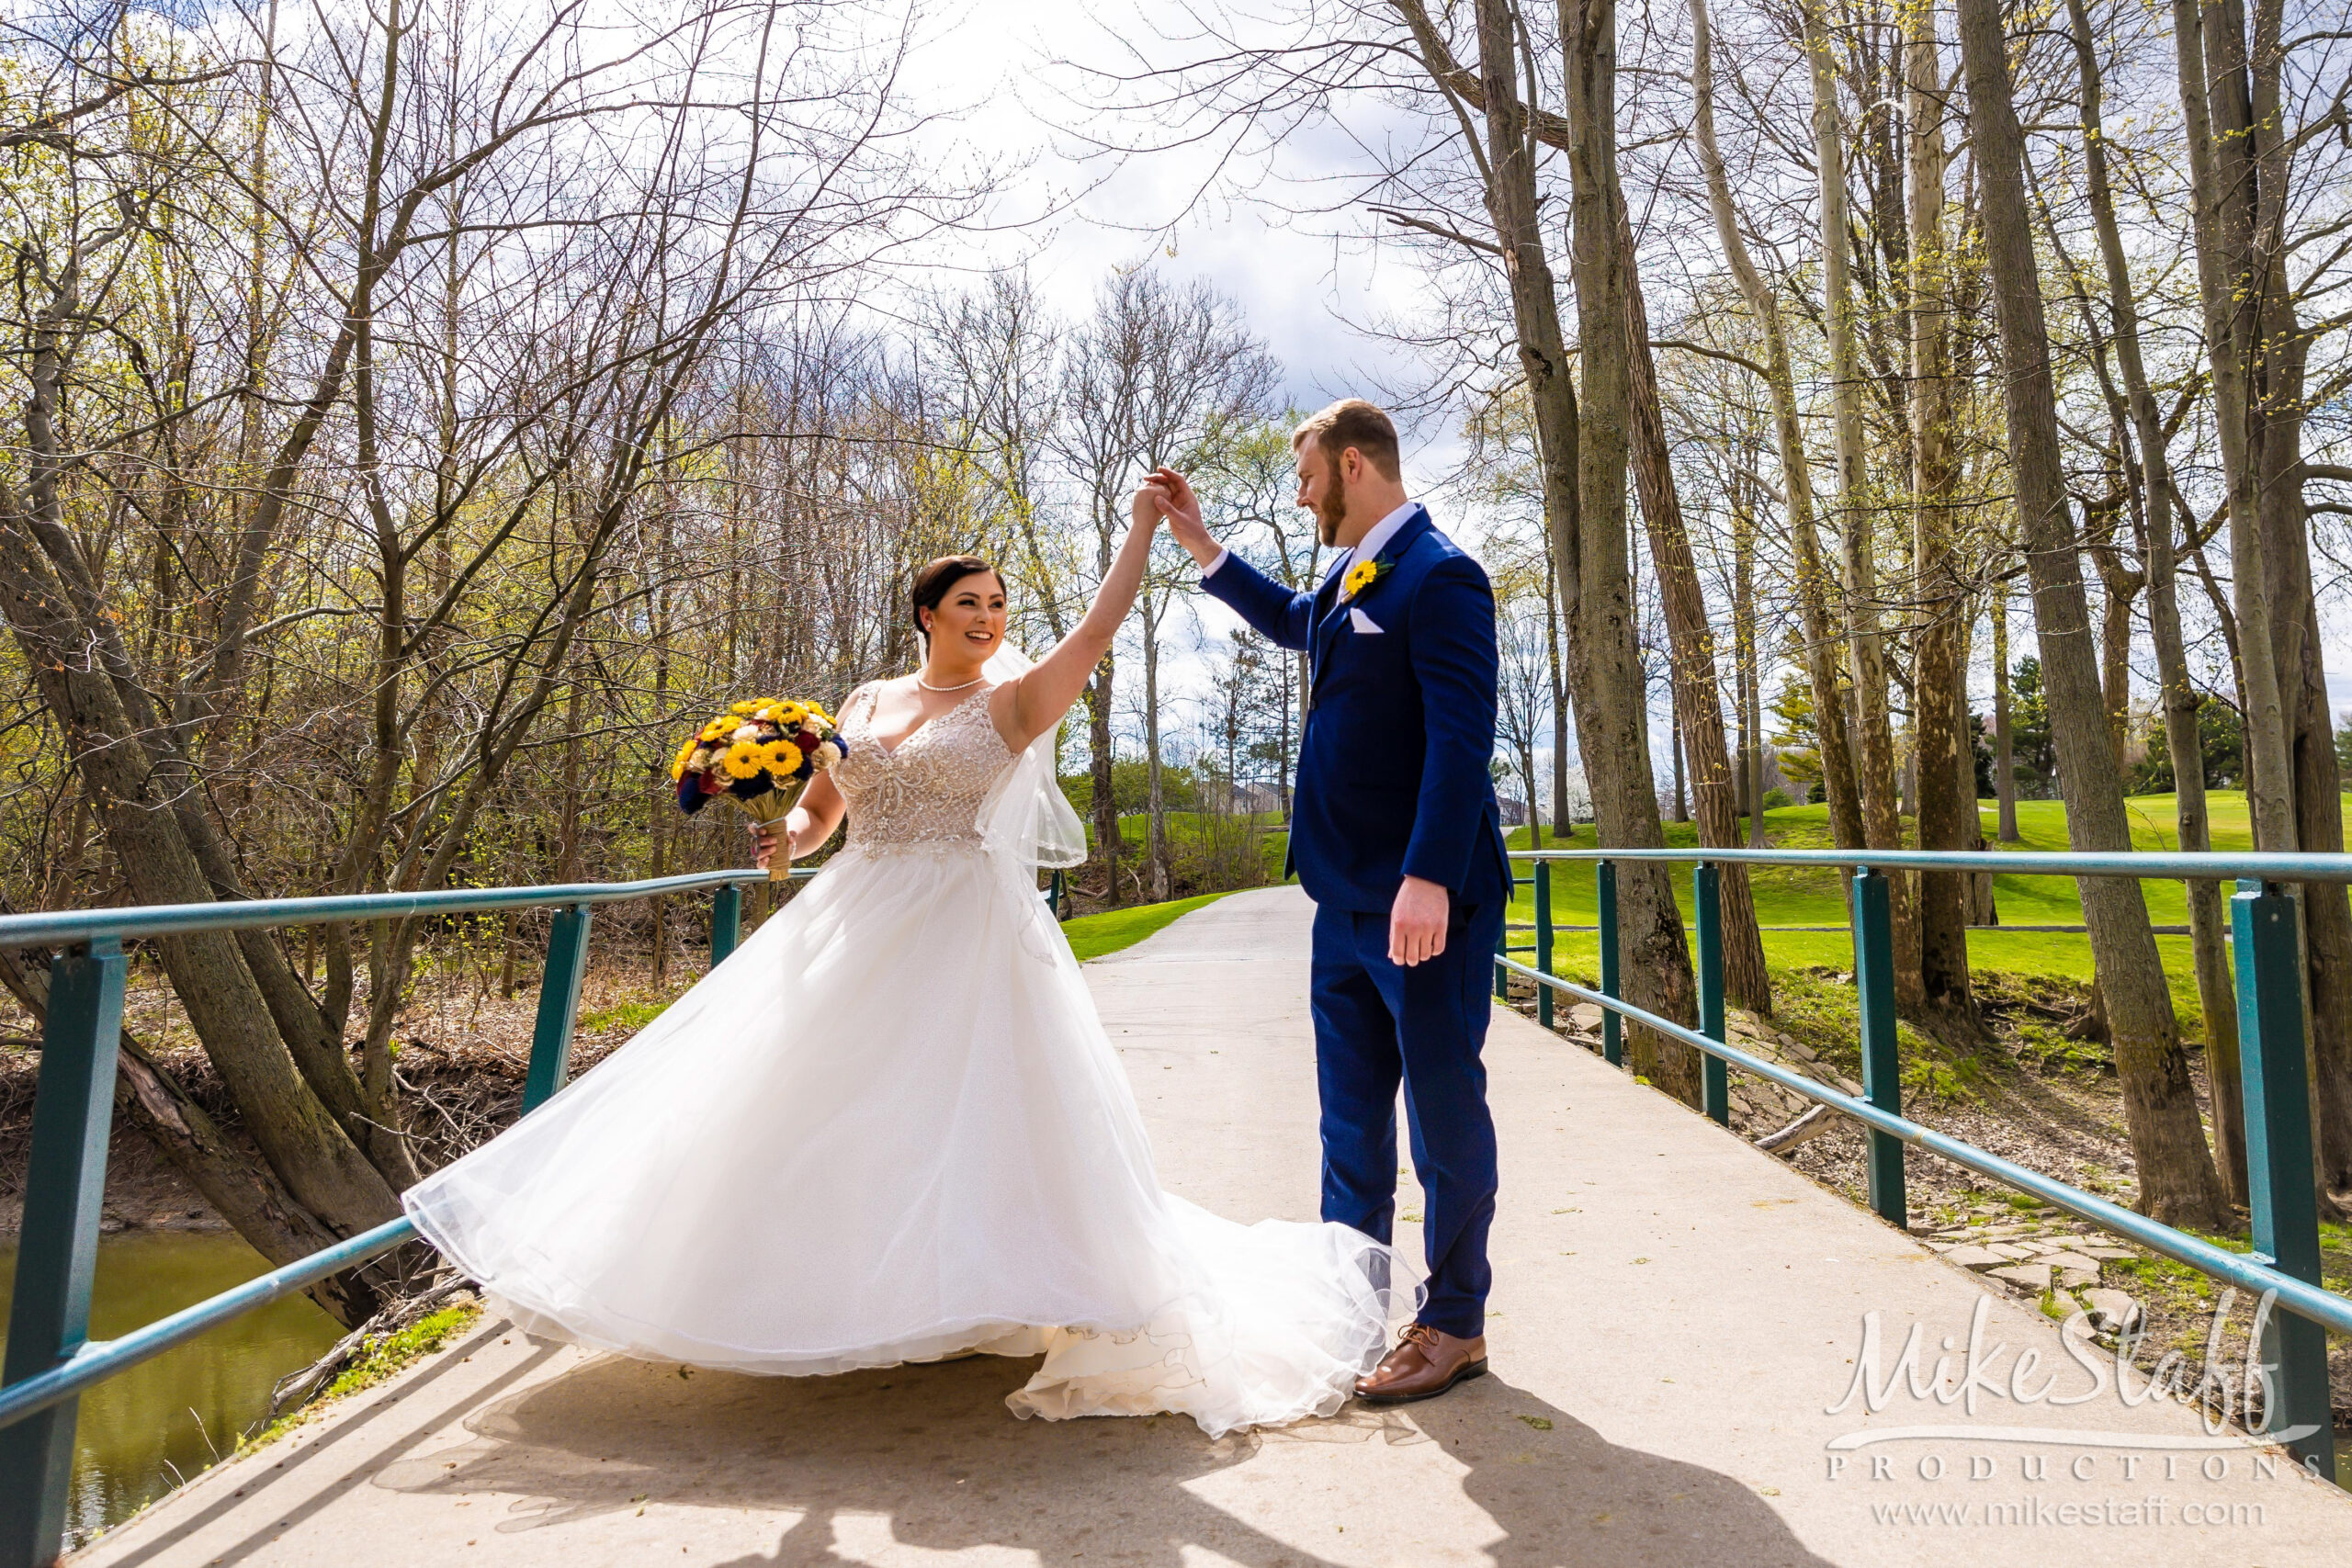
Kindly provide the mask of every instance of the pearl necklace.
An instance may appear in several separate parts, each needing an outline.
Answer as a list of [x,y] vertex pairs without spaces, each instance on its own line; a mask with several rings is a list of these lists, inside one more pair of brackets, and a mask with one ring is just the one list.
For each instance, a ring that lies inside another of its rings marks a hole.
[[944,686],[935,685],[926,680],[918,671],[917,678],[918,685],[925,690],[942,694],[963,690],[978,684],[987,678],[983,675],[955,686]]

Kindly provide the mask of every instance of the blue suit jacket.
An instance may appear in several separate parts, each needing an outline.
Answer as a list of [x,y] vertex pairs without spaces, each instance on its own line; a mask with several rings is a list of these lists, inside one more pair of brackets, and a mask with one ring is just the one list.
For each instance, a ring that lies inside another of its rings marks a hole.
[[[1496,735],[1498,658],[1494,598],[1482,567],[1434,527],[1426,510],[1417,510],[1379,552],[1385,573],[1349,604],[1340,604],[1341,569],[1336,566],[1315,593],[1294,592],[1231,555],[1202,585],[1274,643],[1309,652],[1311,704],[1304,730],[1289,844],[1291,861],[1306,892],[1320,905],[1385,914],[1408,874],[1443,885],[1462,906],[1508,900],[1510,873],[1488,765]],[[1360,629],[1350,611],[1359,611],[1380,630]]]

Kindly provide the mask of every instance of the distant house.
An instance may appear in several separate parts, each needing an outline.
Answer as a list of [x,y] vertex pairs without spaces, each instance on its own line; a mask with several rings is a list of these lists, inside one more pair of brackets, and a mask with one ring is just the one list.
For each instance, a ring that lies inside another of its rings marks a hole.
[[1509,792],[1498,789],[1498,797],[1502,824],[1507,828],[1524,826],[1528,820],[1527,803],[1521,797]]
[[1259,783],[1244,782],[1231,785],[1211,784],[1205,790],[1217,808],[1230,815],[1280,815],[1283,808],[1283,792],[1272,786]]

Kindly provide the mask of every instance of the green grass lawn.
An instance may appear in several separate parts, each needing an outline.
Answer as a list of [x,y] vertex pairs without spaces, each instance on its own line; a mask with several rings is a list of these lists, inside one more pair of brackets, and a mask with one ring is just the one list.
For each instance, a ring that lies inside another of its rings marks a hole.
[[1061,927],[1074,953],[1081,962],[1126,948],[1157,932],[1180,917],[1228,895],[1214,893],[1179,900],[1120,908],[1069,919]]
[[[1269,880],[1281,880],[1288,836],[1278,812],[1256,813],[1254,819],[1261,831],[1259,843]],[[1171,844],[1179,854],[1204,834],[1204,823],[1227,824],[1238,829],[1239,819],[1217,818],[1192,811],[1170,811],[1168,815],[1168,829]],[[1139,851],[1148,840],[1148,815],[1134,812],[1121,817],[1121,836],[1127,844]],[[1091,818],[1086,823],[1090,847],[1093,842],[1093,829]]]
[[[2088,982],[2093,975],[2087,940],[2082,933],[2021,931],[2005,927],[2082,923],[2075,882],[2063,876],[2003,874],[1995,876],[1996,905],[2003,927],[1970,930],[1971,967],[1980,971]],[[1760,925],[1845,927],[1849,912],[1836,870],[1812,867],[1749,867]],[[1063,927],[1081,960],[1130,946],[1216,895],[1081,917]],[[1842,931],[1765,932],[1766,957],[1775,969],[1851,966],[1851,942]],[[1768,810],[1766,827],[1776,849],[1832,848],[1826,805]],[[1566,865],[1554,869],[1554,918],[1561,926],[1593,925],[1598,918],[1594,876],[1587,866]],[[2062,802],[2020,801],[2018,807],[2020,843],[2002,849],[2063,852],[2068,849]],[[2185,1032],[2202,1034],[2187,936],[2158,936],[2157,941]],[[2126,800],[2136,845],[2153,852],[2176,848],[2173,796],[2147,795]],[[2211,792],[2207,798],[2216,850],[2252,848],[2247,806],[2243,792]],[[1565,974],[1593,977],[1598,968],[1598,933],[1563,931],[1555,945],[1555,965]],[[2154,924],[2185,925],[2188,918],[2184,887],[2177,881],[2148,880],[2142,885]],[[1596,841],[1592,826],[1586,823],[1567,840],[1547,831],[1544,847],[1592,849]],[[1668,846],[1698,846],[1696,824],[1664,824]],[[1202,830],[1195,813],[1170,813],[1170,835],[1182,840]],[[1277,828],[1263,836],[1271,876],[1278,875],[1284,837]],[[1672,863],[1687,920],[1692,861]],[[1532,890],[1521,887],[1512,908],[1515,923],[1532,922]],[[1123,835],[1139,845],[1146,833],[1145,819],[1137,814],[1122,818]],[[1996,810],[1989,800],[1979,805],[1988,840],[1996,828]],[[1509,834],[1512,849],[1528,848],[1528,829],[1520,827]]]
[[[1977,970],[2088,981],[2093,972],[2087,941],[2083,934],[1979,929],[1969,931],[1971,965]],[[1761,926],[1844,926],[1849,917],[1837,872],[1827,867],[1749,867]],[[1995,876],[1996,908],[2003,926],[2082,923],[2081,905],[2074,878],[2005,874]],[[1842,932],[1767,931],[1764,936],[1768,962],[1777,967],[1851,964],[1851,941]],[[1832,848],[1825,804],[1769,810],[1764,819],[1773,848]],[[1589,866],[1560,866],[1554,870],[1554,919],[1563,925],[1590,925],[1598,920],[1594,874]],[[2068,849],[2063,803],[2022,800],[2018,806],[2020,843],[1993,848],[2063,852]],[[2153,851],[2177,848],[2172,795],[2134,796],[2125,802],[2137,846]],[[2158,936],[2158,944],[2185,1030],[2202,1032],[2187,936]],[[2211,792],[2207,797],[2213,845],[2218,851],[2253,848],[2244,792]],[[2153,924],[2185,925],[2188,917],[2182,883],[2154,879],[2142,883]],[[1565,972],[1593,974],[1597,969],[1597,936],[1589,932],[1566,932],[1557,942],[1555,964]],[[1696,824],[1665,823],[1668,846],[1697,845]],[[1589,823],[1565,842],[1547,833],[1546,847],[1593,849],[1594,830]],[[1532,922],[1532,890],[1521,887],[1513,905],[1514,921]],[[1690,876],[1696,862],[1672,863],[1688,919]],[[1998,823],[1992,801],[1979,806],[1988,841]],[[1510,833],[1511,848],[1526,849],[1529,832],[1523,827]]]

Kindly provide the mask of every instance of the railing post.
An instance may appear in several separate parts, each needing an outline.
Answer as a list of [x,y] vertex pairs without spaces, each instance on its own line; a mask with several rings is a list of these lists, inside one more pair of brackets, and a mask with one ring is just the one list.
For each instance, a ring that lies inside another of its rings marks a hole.
[[[1721,930],[1719,868],[1704,861],[1695,868],[1693,886],[1697,930],[1697,979],[1701,1032],[1719,1043],[1726,1039]],[[1720,1125],[1730,1124],[1727,1066],[1721,1058],[1709,1055],[1702,1059],[1702,1104],[1705,1114]]]
[[[1550,862],[1537,862],[1534,872],[1535,947],[1535,968],[1546,976],[1553,974],[1554,953],[1554,934],[1552,903],[1552,866]],[[1550,987],[1539,984],[1537,987],[1537,1015],[1539,1025],[1548,1031],[1554,1024],[1554,992]]]
[[[1621,996],[1616,872],[1614,862],[1602,861],[1598,863],[1597,875],[1600,951],[1600,987],[1603,995],[1614,1000]],[[1614,1010],[1604,1009],[1602,1022],[1603,1058],[1611,1066],[1623,1066],[1623,1057],[1622,1020]]]
[[[1894,1010],[1889,886],[1886,876],[1862,866],[1851,880],[1851,907],[1856,984],[1860,1005],[1864,1098],[1876,1108],[1898,1115],[1902,1112],[1900,1070]],[[1894,1135],[1874,1128],[1868,1130],[1867,1178],[1870,1205],[1883,1219],[1899,1228],[1908,1228],[1904,1144]]]
[[741,941],[741,888],[734,884],[718,888],[714,894],[711,912],[710,966],[714,970],[731,954]]
[[1507,904],[1505,919],[1496,940],[1495,951],[1498,960],[1493,968],[1493,994],[1497,1001],[1508,1001],[1508,972],[1500,960],[1508,952],[1510,938],[1509,903]]
[[[13,1383],[50,1371],[72,1358],[85,1343],[97,1246],[127,963],[118,938],[101,936],[52,966],[34,1109],[18,1254],[1,1383]],[[0,1568],[48,1568],[62,1551],[79,1398],[62,1401],[0,1430]]]
[[562,1089],[567,1074],[569,1052],[577,1018],[580,993],[584,973],[592,908],[585,903],[560,908],[554,918],[539,997],[533,1046],[524,1093],[522,1110],[526,1114]]
[[1066,871],[1057,867],[1052,871],[1046,894],[1046,901],[1050,911],[1057,922],[1064,918],[1063,908],[1066,894]]
[[[2239,1012],[2240,1068],[2244,1091],[2253,1255],[2258,1259],[2301,1280],[2322,1282],[2297,922],[2293,899],[2274,886],[2243,880],[2231,902]],[[2263,1432],[2273,1435],[2312,1473],[2333,1480],[2334,1465],[2326,1335],[2319,1324],[2274,1309],[2265,1321],[2261,1352],[2267,1406]]]

